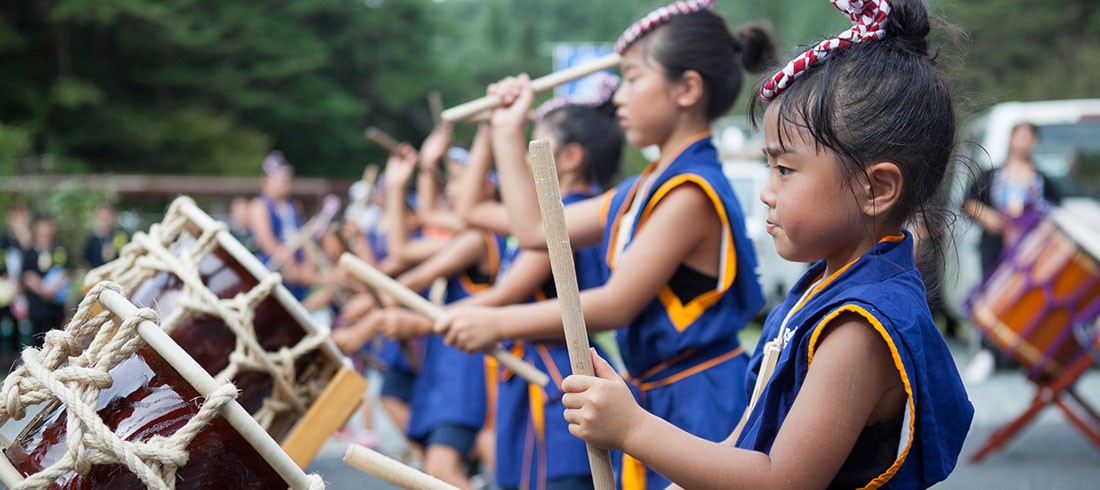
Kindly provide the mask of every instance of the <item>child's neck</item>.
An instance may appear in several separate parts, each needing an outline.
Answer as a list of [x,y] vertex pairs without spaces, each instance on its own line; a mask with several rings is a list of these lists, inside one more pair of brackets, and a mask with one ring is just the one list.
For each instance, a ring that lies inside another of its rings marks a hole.
[[657,170],[661,170],[667,168],[689,142],[701,133],[706,132],[710,130],[709,122],[701,118],[687,117],[676,126],[665,142],[659,145],[661,155],[657,163]]
[[588,190],[589,186],[587,182],[581,176],[573,172],[559,174],[559,186],[561,195],[564,197],[576,192],[583,192]]
[[879,243],[888,238],[902,235],[902,227],[895,225],[880,225],[870,229],[875,231],[870,234],[857,233],[862,238],[844,248],[825,258],[826,266],[823,277],[829,277],[841,269],[865,255]]

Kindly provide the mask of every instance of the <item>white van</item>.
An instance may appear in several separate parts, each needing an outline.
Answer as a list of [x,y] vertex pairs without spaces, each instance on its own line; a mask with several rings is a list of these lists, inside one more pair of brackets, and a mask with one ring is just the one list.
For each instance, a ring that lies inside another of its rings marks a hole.
[[[1000,164],[1006,159],[1009,138],[1013,127],[1021,123],[1032,123],[1039,129],[1039,143],[1033,156],[1040,171],[1056,185],[1065,199],[1058,212],[1073,217],[1075,221],[1095,229],[1100,237],[1100,120],[1100,98],[1033,102],[1014,102],[997,104],[965,125],[960,138],[960,155],[970,163],[958,166],[952,181],[950,207],[958,213],[975,174]],[[949,240],[943,289],[948,308],[959,318],[969,318],[965,304],[966,296],[982,281],[979,244],[981,227],[963,215],[955,226],[953,240]],[[1082,244],[1089,248],[1100,247],[1100,243]]]

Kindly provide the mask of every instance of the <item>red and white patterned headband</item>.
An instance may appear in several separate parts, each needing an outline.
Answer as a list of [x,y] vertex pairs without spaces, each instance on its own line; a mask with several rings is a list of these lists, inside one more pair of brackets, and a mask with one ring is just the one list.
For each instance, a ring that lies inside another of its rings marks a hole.
[[538,121],[542,119],[551,112],[560,108],[573,105],[594,108],[600,107],[612,98],[620,80],[618,76],[603,71],[592,76],[598,77],[595,95],[587,97],[556,97],[545,102],[538,107],[535,112],[535,120]]
[[621,54],[631,45],[654,28],[667,22],[673,17],[705,10],[713,10],[716,0],[688,0],[675,2],[667,6],[654,10],[626,29],[616,42],[614,48],[617,53]]
[[831,0],[832,4],[847,15],[853,24],[852,28],[831,39],[823,41],[793,60],[764,84],[760,91],[760,97],[766,101],[772,100],[784,90],[812,65],[826,58],[833,50],[846,48],[854,43],[882,40],[886,34],[885,25],[890,13],[889,0]]

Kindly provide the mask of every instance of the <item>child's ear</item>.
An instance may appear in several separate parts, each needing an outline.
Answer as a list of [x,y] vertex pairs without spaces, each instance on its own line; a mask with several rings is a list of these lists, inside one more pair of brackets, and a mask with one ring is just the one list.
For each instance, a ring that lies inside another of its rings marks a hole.
[[695,105],[703,98],[705,85],[701,75],[696,70],[688,70],[683,73],[677,86],[678,90],[675,97],[677,104],[686,109]]
[[560,173],[568,172],[579,171],[583,168],[585,157],[585,153],[583,147],[577,143],[570,143],[559,149],[555,157],[555,162]]
[[881,161],[870,165],[866,170],[867,180],[865,184],[865,194],[863,202],[863,212],[869,216],[886,216],[901,199],[903,183],[903,177],[900,167],[896,163],[888,161]]

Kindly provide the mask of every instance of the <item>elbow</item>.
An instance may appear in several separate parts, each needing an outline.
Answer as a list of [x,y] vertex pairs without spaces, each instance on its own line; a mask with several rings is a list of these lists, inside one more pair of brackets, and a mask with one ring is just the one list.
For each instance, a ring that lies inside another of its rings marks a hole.
[[547,250],[546,239],[540,222],[533,224],[521,225],[513,223],[512,229],[515,236],[520,247],[524,249],[541,250]]
[[637,316],[641,309],[628,301],[622,301],[622,295],[616,295],[614,290],[607,285],[597,288],[582,292],[582,298],[583,308],[586,313],[585,318],[590,330],[602,331],[616,329],[626,326]]

